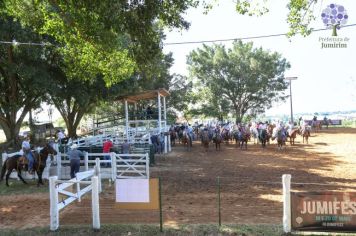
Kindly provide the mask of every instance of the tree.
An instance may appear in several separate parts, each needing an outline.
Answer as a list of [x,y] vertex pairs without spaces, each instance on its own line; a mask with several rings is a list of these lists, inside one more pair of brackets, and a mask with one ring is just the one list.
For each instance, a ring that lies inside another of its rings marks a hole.
[[[3,128],[7,141],[16,144],[21,125],[26,115],[30,110],[38,107],[46,95],[44,88],[49,80],[49,76],[47,72],[48,65],[44,57],[44,48],[33,46],[26,46],[22,45],[16,46],[16,41],[12,44],[0,44],[0,126]],[[18,22],[0,11],[0,39],[10,42],[16,39],[23,42],[36,41],[43,41],[42,37],[27,28],[22,27]]]
[[97,78],[97,73],[102,74],[107,86],[127,78],[133,73],[136,66],[143,65],[153,59],[156,55],[161,53],[161,27],[180,28],[188,29],[189,24],[181,15],[190,7],[195,7],[199,1],[193,0],[182,1],[178,0],[166,1],[156,0],[144,1],[134,0],[130,1],[124,0],[108,0],[96,1],[78,0],[74,1],[58,0],[41,1],[23,0],[5,0],[5,10],[24,24],[32,28],[37,32],[43,35],[47,35],[55,40],[60,45],[57,49],[64,61],[61,68],[69,79],[73,78],[85,80]]
[[201,87],[206,88],[208,93],[215,101],[215,106],[226,106],[233,111],[236,117],[236,122],[240,122],[246,113],[250,111],[261,113],[267,108],[271,107],[273,102],[285,99],[284,91],[287,87],[284,77],[284,71],[291,66],[279,53],[271,53],[260,48],[253,48],[253,43],[244,43],[241,41],[235,41],[231,49],[226,50],[224,46],[220,45],[215,45],[211,46],[203,45],[203,48],[192,51],[188,57],[189,70],[194,78],[201,82]]

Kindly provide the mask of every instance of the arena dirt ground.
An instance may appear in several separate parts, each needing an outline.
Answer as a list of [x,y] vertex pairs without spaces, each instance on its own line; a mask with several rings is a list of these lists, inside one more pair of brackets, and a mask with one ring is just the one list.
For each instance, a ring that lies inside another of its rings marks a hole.
[[[221,213],[223,223],[268,224],[282,224],[282,192],[281,175],[286,174],[292,174],[292,189],[298,191],[330,191],[355,191],[356,185],[354,179],[356,175],[356,129],[346,128],[331,128],[312,134],[308,144],[303,144],[299,135],[294,146],[287,145],[284,150],[278,150],[274,141],[264,149],[250,141],[247,150],[240,150],[233,144],[221,144],[221,151],[217,151],[211,146],[207,153],[199,143],[195,141],[192,151],[188,151],[178,143],[168,155],[157,156],[155,166],[151,168],[151,177],[162,177],[163,211],[164,224],[173,226],[178,224],[197,223],[214,223],[218,222],[217,197],[217,177],[220,176],[221,190]],[[49,206],[48,193],[27,195],[0,196],[0,228],[26,228],[49,225]],[[115,208],[115,189],[105,179],[104,190],[100,197],[100,215],[102,224],[129,223],[159,223],[159,211],[145,210],[123,210]],[[88,196],[82,202],[73,204],[60,212],[60,224],[91,224],[91,203]],[[322,184],[331,184],[330,186],[320,185],[311,185],[307,183]]]

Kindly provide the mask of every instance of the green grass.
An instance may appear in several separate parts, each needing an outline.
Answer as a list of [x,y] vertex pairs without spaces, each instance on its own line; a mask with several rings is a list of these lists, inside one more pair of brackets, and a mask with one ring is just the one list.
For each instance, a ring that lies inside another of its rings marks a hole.
[[198,236],[219,235],[223,236],[228,235],[237,235],[252,236],[256,235],[277,236],[283,235],[282,229],[282,225],[253,225],[249,226],[243,225],[224,225],[220,228],[216,225],[183,225],[176,228],[171,228],[165,227],[162,233],[159,230],[159,226],[155,225],[127,225],[122,224],[118,225],[102,225],[100,231],[94,231],[88,226],[63,226],[56,232],[52,232],[47,228],[36,228],[24,230],[0,230],[0,235],[4,236],[11,235],[24,235],[28,236],[35,235],[46,235],[50,236],[63,235],[69,235],[102,236],[113,235],[150,236],[155,236],[159,235],[170,236]]
[[10,187],[7,187],[5,183],[5,178],[4,180],[0,182],[0,196],[7,195],[27,194],[43,192],[49,192],[48,183],[44,179],[45,183],[46,184],[39,187],[37,187],[37,180],[27,180],[25,181],[29,184],[24,184],[20,181],[16,179],[10,179],[9,182]]

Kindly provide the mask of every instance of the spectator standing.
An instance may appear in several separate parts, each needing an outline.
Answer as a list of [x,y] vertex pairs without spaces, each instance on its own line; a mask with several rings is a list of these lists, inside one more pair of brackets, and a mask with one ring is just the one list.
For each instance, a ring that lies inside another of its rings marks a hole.
[[[103,147],[103,153],[110,153],[111,149],[113,146],[113,144],[112,139],[108,139],[104,142]],[[111,162],[111,156],[108,154],[109,155],[105,155],[104,158],[106,160],[110,160]],[[103,165],[110,168],[111,166],[111,164],[110,163],[106,163]]]
[[[130,152],[130,144],[129,144],[127,139],[125,139],[123,144],[122,145],[122,154],[129,154]],[[127,157],[122,157],[125,158],[129,158]]]
[[59,144],[63,144],[63,141],[65,138],[66,137],[63,131],[62,130],[58,130],[57,133],[57,140]]
[[77,144],[73,144],[71,147],[71,151],[70,149],[68,153],[67,152],[70,162],[70,174],[71,178],[75,178],[76,173],[78,173],[80,168],[80,157],[84,157],[84,153],[81,151],[76,148],[78,148]]

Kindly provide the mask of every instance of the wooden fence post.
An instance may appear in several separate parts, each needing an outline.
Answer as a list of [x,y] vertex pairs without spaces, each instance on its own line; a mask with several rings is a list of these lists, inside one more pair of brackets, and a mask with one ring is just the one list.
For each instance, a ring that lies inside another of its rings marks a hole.
[[85,171],[88,171],[89,170],[88,159],[88,152],[85,152],[84,155],[84,163]]
[[98,176],[93,176],[92,179],[92,205],[93,223],[93,229],[95,230],[99,230],[100,228],[100,219],[99,200],[99,180]]
[[284,174],[282,177],[283,191],[283,229],[285,233],[290,233],[291,231],[291,200],[290,191],[291,179],[291,175],[287,174]]
[[111,153],[112,157],[111,155],[112,161],[112,181],[114,182],[116,181],[117,169],[116,153]]
[[95,171],[97,172],[95,173],[98,178],[99,192],[99,193],[102,192],[101,177],[100,162],[100,158],[96,158],[95,163],[96,161],[96,168],[95,166],[96,170]]
[[169,133],[168,138],[168,152],[171,152],[171,144],[172,146],[171,142],[171,138]]
[[62,172],[61,174],[62,168],[61,169],[62,165],[62,158],[61,160],[62,155],[59,151],[57,155],[57,161],[56,159],[57,165],[57,177],[58,175],[59,179],[62,179]]
[[146,170],[147,178],[148,180],[150,176],[149,175],[149,166],[150,162],[149,164],[150,159],[149,158],[149,154],[147,153],[145,154],[146,162]]
[[56,181],[58,178],[57,176],[53,176],[49,178],[50,204],[50,230],[53,231],[57,230],[59,227],[59,219],[58,200],[58,192],[56,186]]

